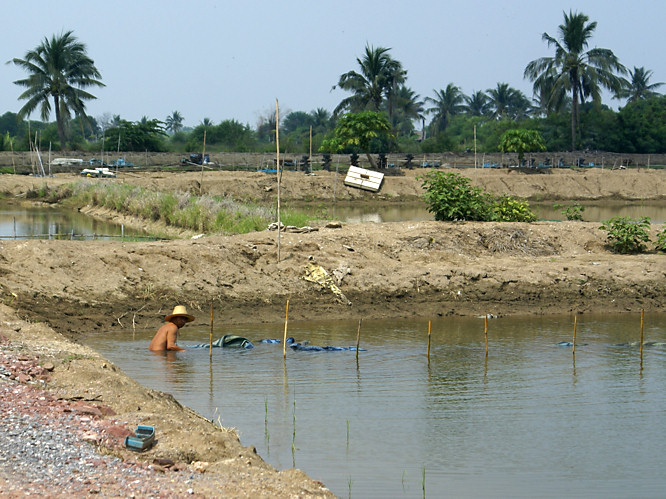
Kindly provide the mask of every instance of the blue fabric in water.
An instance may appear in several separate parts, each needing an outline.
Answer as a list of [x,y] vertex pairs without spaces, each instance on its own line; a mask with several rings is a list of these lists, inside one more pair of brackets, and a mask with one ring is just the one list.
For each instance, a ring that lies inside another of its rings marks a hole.
[[[258,341],[260,342],[258,343],[277,344],[281,344],[283,340],[277,339],[263,339]],[[286,339],[286,344],[289,345],[295,342],[294,337],[290,337]]]
[[[302,343],[294,343],[290,345],[290,349],[297,351],[357,351],[355,346],[346,347],[328,346],[324,346],[310,345],[306,342]],[[359,347],[358,351],[367,351],[364,349]]]
[[[220,338],[212,342],[212,348],[222,348],[235,347],[239,348],[248,349],[255,348],[251,341],[246,338],[240,336],[232,335],[225,335]],[[190,348],[208,348],[210,347],[209,343],[203,343],[199,344],[190,346]]]

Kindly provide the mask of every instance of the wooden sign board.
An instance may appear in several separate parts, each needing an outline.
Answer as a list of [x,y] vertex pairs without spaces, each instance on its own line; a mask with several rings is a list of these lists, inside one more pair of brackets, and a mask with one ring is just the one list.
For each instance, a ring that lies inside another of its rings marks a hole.
[[355,187],[374,192],[378,192],[383,181],[384,174],[377,172],[357,167],[350,166],[347,175],[345,179],[344,184],[351,187]]

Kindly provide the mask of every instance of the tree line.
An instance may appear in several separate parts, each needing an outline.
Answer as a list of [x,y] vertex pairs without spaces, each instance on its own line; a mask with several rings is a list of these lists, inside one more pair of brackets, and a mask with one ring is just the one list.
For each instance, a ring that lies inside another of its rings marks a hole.
[[[532,145],[550,151],[579,150],[583,149],[645,154],[666,152],[666,98],[657,91],[664,83],[651,81],[652,71],[643,67],[626,68],[610,49],[589,46],[597,25],[584,14],[570,11],[566,13],[555,37],[543,32],[542,39],[554,53],[527,63],[523,76],[533,84],[533,98],[503,82],[468,95],[452,81],[423,98],[408,86],[408,73],[401,62],[391,57],[390,48],[367,45],[362,55],[356,59],[356,67],[340,76],[335,86],[349,93],[332,112],[322,108],[286,113],[279,126],[280,149],[289,153],[330,152],[355,153],[401,152],[417,154],[456,151],[496,152],[526,136]],[[25,102],[19,112],[0,115],[0,150],[27,150],[33,146],[94,151],[98,150],[200,152],[205,141],[208,152],[273,152],[275,137],[275,116],[265,116],[254,128],[230,118],[217,123],[206,117],[195,127],[183,127],[184,118],[178,110],[162,119],[145,117],[136,122],[109,115],[88,117],[84,103],[96,98],[89,89],[104,86],[100,74],[82,43],[70,31],[44,39],[38,47],[9,62],[22,68],[28,76],[14,82],[25,90],[18,97]],[[603,90],[626,103],[617,112],[602,102]],[[28,119],[38,109],[41,121]]]

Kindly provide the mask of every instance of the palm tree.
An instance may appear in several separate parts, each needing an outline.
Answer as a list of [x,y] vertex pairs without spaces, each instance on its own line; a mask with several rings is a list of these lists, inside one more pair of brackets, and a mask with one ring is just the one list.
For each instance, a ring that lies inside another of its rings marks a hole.
[[617,93],[621,91],[623,80],[620,75],[626,74],[626,70],[611,50],[600,48],[587,49],[593,33],[597,26],[597,22],[590,22],[587,15],[570,11],[568,15],[564,12],[564,23],[559,26],[559,40],[546,33],[542,34],[542,39],[555,48],[555,57],[543,57],[530,62],[524,72],[524,77],[532,81],[535,95],[540,95],[543,89],[549,89],[550,100],[560,100],[564,93],[571,93],[571,147],[575,150],[577,125],[579,121],[578,108],[589,97],[595,102],[601,102],[600,91],[602,87]]
[[471,116],[485,116],[488,112],[488,102],[489,100],[487,94],[482,91],[477,91],[470,96],[466,97],[466,112]]
[[73,36],[72,31],[68,31],[58,36],[54,35],[50,39],[45,38],[39,46],[27,52],[23,59],[15,58],[10,61],[23,69],[30,75],[26,78],[13,82],[26,89],[18,98],[27,101],[18,113],[19,119],[28,116],[39,106],[42,120],[48,121],[53,106],[62,150],[66,147],[65,125],[73,113],[83,119],[87,119],[84,101],[97,99],[84,89],[95,86],[100,87],[106,86],[99,80],[101,75],[86,52],[86,47]]
[[171,115],[167,116],[165,123],[166,123],[166,129],[172,133],[176,133],[183,128],[183,122],[184,118],[179,111],[172,111]]
[[649,81],[652,75],[652,70],[647,70],[643,67],[634,67],[634,71],[628,71],[631,78],[626,84],[619,94],[619,96],[627,98],[627,102],[635,102],[639,100],[661,95],[655,90],[664,84],[663,82],[653,83],[651,84]]
[[333,124],[330,111],[320,107],[310,113],[312,119],[313,133],[315,134],[319,133],[324,134],[331,130],[333,128]]
[[388,115],[392,116],[393,102],[393,96],[397,87],[405,81],[406,73],[400,62],[392,59],[388,53],[390,49],[382,47],[376,48],[366,45],[363,59],[356,58],[361,72],[350,71],[340,76],[337,86],[344,90],[351,91],[353,95],[343,99],[334,111],[334,115],[339,115],[342,111],[357,112],[364,110],[371,110],[379,112],[384,101],[388,101]]
[[531,108],[531,104],[529,100],[521,91],[512,87],[507,83],[498,83],[495,88],[487,90],[488,102],[488,111],[493,118],[498,119],[508,118],[514,120],[516,120],[527,116]]
[[466,97],[462,92],[460,88],[452,83],[448,83],[446,89],[434,90],[436,98],[426,97],[425,101],[433,104],[433,106],[427,109],[426,112],[434,115],[431,124],[436,132],[444,131],[448,125],[451,117],[455,115],[460,114],[464,111],[465,107]]
[[398,135],[409,135],[414,132],[414,120],[424,121],[424,102],[420,100],[420,96],[410,88],[404,85],[400,85],[394,95],[395,109],[392,116],[391,125]]

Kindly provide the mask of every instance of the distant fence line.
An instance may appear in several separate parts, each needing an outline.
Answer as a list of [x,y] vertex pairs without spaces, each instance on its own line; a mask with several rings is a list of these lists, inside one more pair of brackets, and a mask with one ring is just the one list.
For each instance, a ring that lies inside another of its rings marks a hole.
[[[48,157],[42,153],[42,161],[46,173],[79,172],[82,168],[91,168],[91,160],[101,161],[112,169],[118,160],[137,168],[155,168],[194,169],[202,167],[188,162],[189,154],[174,153],[128,152],[101,155],[87,152],[71,151],[52,153],[50,167]],[[609,168],[623,166],[643,168],[666,165],[666,154],[627,154],[596,151],[525,153],[525,158],[528,163],[573,166],[592,164]],[[450,153],[412,154],[410,159],[406,153],[393,153],[384,155],[387,166],[404,167],[468,167],[489,165],[504,166],[518,166],[517,153]],[[210,166],[231,169],[257,170],[274,167],[275,153],[209,152]],[[317,168],[329,167],[333,171],[336,167],[345,168],[351,163],[350,155],[344,154],[330,155],[330,163],[325,163],[323,154],[317,153],[308,158],[307,154],[281,152],[281,160],[299,168],[307,157],[311,166]],[[0,151],[0,169],[12,169],[21,174],[41,173],[37,158],[29,152],[18,152]],[[53,161],[59,158],[83,160],[80,165],[54,166]],[[358,154],[357,165],[363,167],[370,167],[366,154]],[[374,161],[379,165],[379,155],[372,154]],[[122,170],[128,166],[118,166]]]

